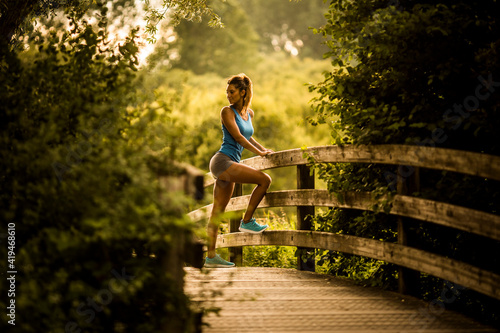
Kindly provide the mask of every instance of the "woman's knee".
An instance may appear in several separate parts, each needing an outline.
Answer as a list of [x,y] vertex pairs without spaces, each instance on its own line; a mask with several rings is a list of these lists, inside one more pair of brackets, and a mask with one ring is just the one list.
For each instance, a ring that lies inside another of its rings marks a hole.
[[272,178],[267,174],[266,173],[262,173],[262,179],[259,185],[260,185],[264,187],[269,188],[272,182]]

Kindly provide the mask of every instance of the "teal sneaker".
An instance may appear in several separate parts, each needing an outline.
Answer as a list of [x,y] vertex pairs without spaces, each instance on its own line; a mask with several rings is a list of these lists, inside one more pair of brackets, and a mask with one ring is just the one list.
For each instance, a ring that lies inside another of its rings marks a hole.
[[261,225],[257,223],[255,218],[252,218],[248,223],[244,223],[243,218],[240,223],[239,231],[243,232],[252,233],[260,233],[262,232],[270,226],[266,225]]
[[235,267],[235,263],[229,262],[223,259],[217,254],[212,258],[206,257],[204,267],[211,268],[230,268]]

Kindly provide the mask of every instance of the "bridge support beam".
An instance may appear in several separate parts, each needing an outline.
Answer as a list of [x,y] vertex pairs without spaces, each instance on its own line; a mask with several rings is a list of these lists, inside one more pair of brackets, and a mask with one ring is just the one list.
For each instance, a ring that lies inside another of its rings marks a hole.
[[[420,173],[418,167],[404,166],[399,166],[397,176],[397,192],[401,195],[409,195],[420,190]],[[419,297],[420,272],[400,266],[398,269],[398,289],[399,293]],[[409,226],[416,224],[407,218],[398,217],[398,225],[397,229],[398,239],[398,244],[405,246],[413,246],[412,235],[413,233]]]
[[[315,248],[301,248],[297,247],[297,270],[315,271]],[[297,206],[297,221],[296,230],[313,230],[312,218],[315,214],[315,206]],[[297,189],[315,189],[315,181],[314,172],[306,165],[297,165]]]

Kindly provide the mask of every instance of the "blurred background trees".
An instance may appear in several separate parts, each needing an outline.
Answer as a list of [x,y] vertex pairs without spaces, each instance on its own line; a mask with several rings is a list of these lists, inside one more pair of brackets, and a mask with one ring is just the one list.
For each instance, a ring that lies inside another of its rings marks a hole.
[[317,28],[325,24],[324,16],[327,6],[324,1],[302,1],[258,0],[250,2],[243,0],[238,1],[247,14],[251,25],[260,37],[259,50],[266,53],[274,51],[284,51],[295,56],[303,58],[308,57],[316,59],[321,59],[323,55],[328,49],[324,46],[320,36],[311,34],[310,27]]
[[212,7],[224,18],[224,29],[206,29],[206,22],[196,22],[182,21],[175,29],[177,36],[176,42],[172,46],[177,52],[178,59],[173,67],[190,71],[196,74],[214,73],[226,76],[241,72],[243,68],[255,67],[259,37],[250,23],[250,17],[244,12],[236,1],[230,0],[223,2],[215,2]]

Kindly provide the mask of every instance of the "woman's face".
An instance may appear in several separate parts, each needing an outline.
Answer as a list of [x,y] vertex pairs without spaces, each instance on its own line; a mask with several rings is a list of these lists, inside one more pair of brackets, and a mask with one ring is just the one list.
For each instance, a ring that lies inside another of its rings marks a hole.
[[230,104],[235,104],[242,100],[245,93],[245,90],[241,90],[236,88],[234,85],[231,84],[227,86],[226,93],[227,98]]

